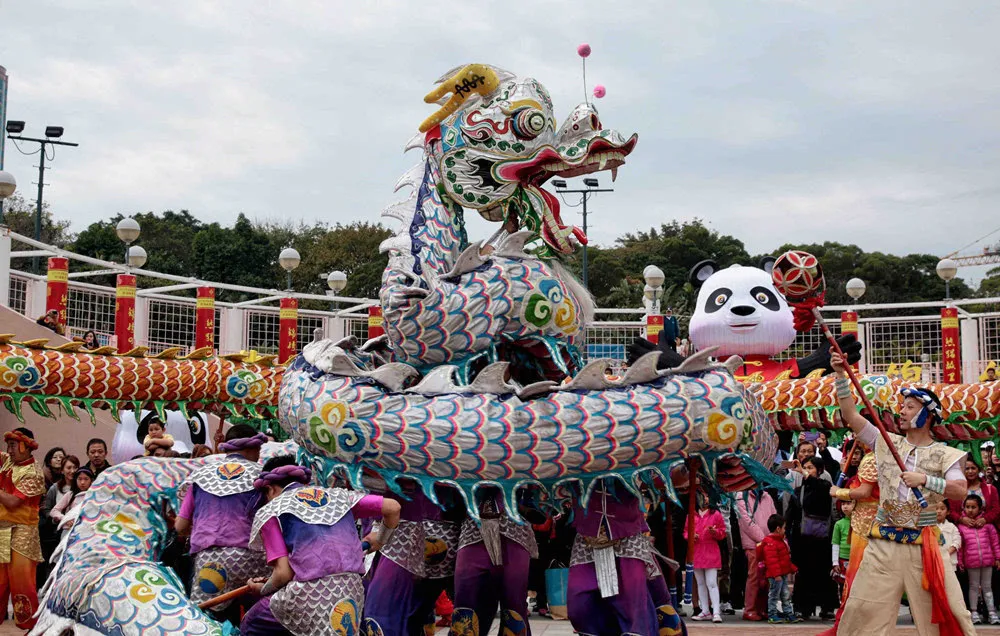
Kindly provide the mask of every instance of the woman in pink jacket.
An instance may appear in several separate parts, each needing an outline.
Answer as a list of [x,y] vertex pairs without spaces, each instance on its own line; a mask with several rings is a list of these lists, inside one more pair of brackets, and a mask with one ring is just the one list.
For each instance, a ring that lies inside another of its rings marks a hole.
[[[707,498],[699,496],[698,509],[695,521],[694,549],[692,561],[698,588],[699,604],[702,609],[700,614],[692,617],[692,620],[701,621],[709,619],[716,623],[722,623],[720,608],[720,593],[718,583],[718,571],[722,565],[721,551],[718,541],[726,539],[726,531],[724,519],[719,511],[708,506]],[[711,614],[708,610],[709,598],[711,603]],[[687,538],[687,523],[683,534]]]
[[[962,546],[959,552],[958,568],[968,570],[968,600],[974,624],[981,624],[981,619],[976,608],[981,594],[989,611],[989,623],[995,625],[1000,624],[1000,619],[995,610],[991,584],[994,567],[1000,567],[1000,541],[995,527],[990,524],[979,526],[973,525],[958,525],[962,540]],[[965,517],[975,520],[982,514],[983,500],[979,495],[967,495],[964,504]]]

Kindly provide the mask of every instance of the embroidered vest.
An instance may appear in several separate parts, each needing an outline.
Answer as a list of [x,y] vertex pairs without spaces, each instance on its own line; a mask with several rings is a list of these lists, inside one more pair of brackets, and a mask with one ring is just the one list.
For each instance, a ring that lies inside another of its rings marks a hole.
[[[901,472],[884,440],[879,436],[876,446],[876,456],[880,494],[880,504],[876,520],[876,524],[913,529],[936,525],[936,504],[944,500],[944,496],[921,488],[921,492],[928,503],[928,508],[922,508],[910,490],[906,501],[898,501],[898,487],[901,482]],[[935,477],[944,477],[945,471],[967,453],[963,451],[952,448],[943,443],[936,442],[924,447],[917,447],[909,443],[905,437],[889,433],[890,437],[905,465],[907,458],[915,453],[916,458],[914,470]]]
[[[852,531],[864,537],[868,538],[879,507],[879,499],[878,492],[874,492],[872,497],[860,500],[856,500],[850,523]],[[864,482],[878,484],[877,464],[874,453],[867,453],[859,463],[857,477],[860,482]]]

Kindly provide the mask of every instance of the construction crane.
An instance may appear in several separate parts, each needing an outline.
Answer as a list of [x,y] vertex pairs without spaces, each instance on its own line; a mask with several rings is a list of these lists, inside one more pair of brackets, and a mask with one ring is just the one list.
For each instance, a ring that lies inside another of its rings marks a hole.
[[984,247],[981,253],[958,256],[954,253],[947,256],[960,265],[969,266],[984,265],[1000,263],[1000,244]]
[[943,258],[949,258],[955,261],[958,265],[971,266],[984,265],[1000,263],[1000,243],[989,245],[983,248],[981,253],[958,256],[960,252],[999,232],[1000,232],[1000,226],[990,232],[946,256]]

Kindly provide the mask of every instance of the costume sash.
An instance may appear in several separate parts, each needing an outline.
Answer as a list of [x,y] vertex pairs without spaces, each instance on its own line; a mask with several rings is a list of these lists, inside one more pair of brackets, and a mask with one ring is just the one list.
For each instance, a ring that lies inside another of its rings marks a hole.
[[945,573],[941,551],[939,547],[940,529],[936,526],[929,526],[922,529],[923,539],[921,544],[922,560],[924,571],[922,583],[923,588],[930,593],[932,601],[932,623],[938,624],[940,636],[961,636],[963,632],[961,627],[952,612],[948,601],[944,578]]

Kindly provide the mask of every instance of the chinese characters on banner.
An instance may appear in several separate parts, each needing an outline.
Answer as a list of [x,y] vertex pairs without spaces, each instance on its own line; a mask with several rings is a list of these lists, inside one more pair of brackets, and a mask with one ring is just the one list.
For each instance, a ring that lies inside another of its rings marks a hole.
[[49,257],[48,261],[47,282],[46,312],[53,310],[58,311],[58,321],[60,325],[67,326],[68,278],[68,258],[62,257]]
[[659,339],[659,334],[663,331],[664,321],[664,316],[659,314],[648,314],[646,317],[646,339],[655,344],[657,344]]
[[[853,335],[857,338],[858,336],[858,313],[851,311],[841,312],[841,327],[840,331],[842,336]],[[857,370],[858,368],[858,363],[852,366]]]
[[215,289],[211,287],[199,287],[197,291],[196,310],[196,326],[195,349],[214,348],[215,320]]
[[374,306],[369,308],[368,327],[368,338],[370,339],[378,337],[385,333],[384,329],[382,311],[381,306]]
[[136,292],[136,276],[129,274],[118,274],[117,279],[115,314],[115,332],[119,353],[126,353],[135,348],[135,314]]
[[954,307],[946,307],[941,309],[942,343],[942,359],[943,383],[957,384],[962,382],[962,368],[961,361],[958,310]]
[[298,302],[296,298],[287,297],[280,300],[279,324],[279,363],[286,363],[297,354],[297,334]]

